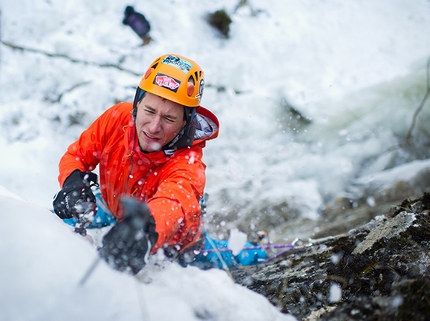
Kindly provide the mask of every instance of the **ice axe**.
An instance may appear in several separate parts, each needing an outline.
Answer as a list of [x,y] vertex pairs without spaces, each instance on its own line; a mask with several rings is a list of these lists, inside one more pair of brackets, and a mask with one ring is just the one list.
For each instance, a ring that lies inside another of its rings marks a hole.
[[95,269],[100,261],[100,259],[103,259],[116,270],[123,271],[130,269],[133,274],[137,274],[143,267],[146,263],[149,253],[156,241],[158,236],[155,230],[155,222],[151,214],[147,205],[143,202],[131,197],[125,196],[121,198],[121,202],[124,215],[124,219],[113,226],[103,237],[103,244],[98,253],[99,255],[84,275],[79,284],[83,285]]

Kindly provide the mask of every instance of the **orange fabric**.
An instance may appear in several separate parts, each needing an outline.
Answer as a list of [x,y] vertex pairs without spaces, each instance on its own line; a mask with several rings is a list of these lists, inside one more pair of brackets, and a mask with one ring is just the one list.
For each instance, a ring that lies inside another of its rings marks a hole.
[[[218,129],[209,138],[197,141],[190,148],[180,149],[171,156],[166,156],[163,151],[148,153],[141,152],[139,147],[134,123],[131,115],[132,103],[120,103],[110,108],[97,119],[82,133],[77,141],[71,144],[59,162],[59,181],[61,186],[67,177],[76,169],[83,171],[92,171],[99,165],[99,177],[102,196],[109,208],[120,221],[121,219],[120,196],[125,195],[134,196],[146,202],[154,217],[159,238],[152,253],[163,246],[178,244],[181,251],[197,243],[202,231],[202,218],[199,201],[203,194],[206,181],[205,174],[205,165],[202,160],[202,150],[205,145],[205,140],[212,139],[218,135]],[[198,107],[197,112],[211,119],[219,127],[218,121],[215,115],[203,107]]]

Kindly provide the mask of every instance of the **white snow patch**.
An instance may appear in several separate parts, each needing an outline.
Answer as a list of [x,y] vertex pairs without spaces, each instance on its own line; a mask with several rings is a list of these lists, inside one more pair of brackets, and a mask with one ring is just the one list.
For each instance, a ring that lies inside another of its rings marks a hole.
[[247,235],[236,228],[230,230],[230,234],[228,242],[228,247],[232,250],[232,254],[235,255],[239,254],[239,253],[243,248],[247,240]]

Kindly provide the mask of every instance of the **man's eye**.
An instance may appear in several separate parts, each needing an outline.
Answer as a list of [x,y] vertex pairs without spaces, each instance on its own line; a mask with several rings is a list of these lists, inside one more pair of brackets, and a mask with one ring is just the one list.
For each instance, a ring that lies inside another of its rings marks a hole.
[[175,119],[174,119],[170,117],[164,117],[165,120],[171,123],[175,122]]
[[144,109],[145,112],[149,114],[153,114],[156,113],[152,110],[148,109]]

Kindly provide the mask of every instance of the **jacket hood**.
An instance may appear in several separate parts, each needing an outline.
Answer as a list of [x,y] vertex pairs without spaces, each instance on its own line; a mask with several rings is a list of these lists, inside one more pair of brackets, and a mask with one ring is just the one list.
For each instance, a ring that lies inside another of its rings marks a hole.
[[210,111],[203,107],[200,106],[195,109],[195,114],[191,119],[191,120],[170,143],[166,144],[162,149],[166,155],[171,155],[177,150],[189,147],[207,140],[213,139],[218,136],[219,127],[219,123],[217,117]]
[[216,116],[206,108],[200,106],[197,108],[196,121],[196,131],[194,137],[194,142],[200,142],[200,141],[213,139],[217,137],[219,132],[219,122]]

